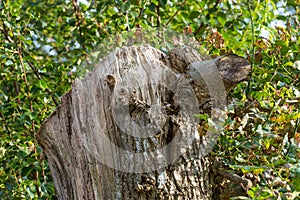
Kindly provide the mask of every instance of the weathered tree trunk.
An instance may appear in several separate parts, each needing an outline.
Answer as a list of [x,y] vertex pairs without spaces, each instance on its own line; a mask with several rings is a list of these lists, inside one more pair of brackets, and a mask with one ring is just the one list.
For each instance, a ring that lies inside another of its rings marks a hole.
[[[61,104],[51,116],[41,127],[37,135],[38,140],[47,157],[59,199],[69,200],[114,199],[212,199],[213,194],[214,177],[211,172],[209,153],[217,137],[217,133],[213,131],[207,134],[200,132],[199,122],[193,114],[211,112],[216,118],[221,115],[224,108],[223,101],[227,92],[236,84],[246,78],[250,70],[249,62],[237,56],[231,55],[206,61],[194,50],[188,47],[173,50],[167,55],[158,50],[148,46],[142,46],[119,49],[100,61],[93,71],[80,80],[76,80],[72,86],[72,90],[61,98]],[[216,76],[216,71],[223,80],[224,86],[217,81],[206,82]],[[200,67],[204,74],[196,72]],[[209,97],[215,95],[214,100]]]

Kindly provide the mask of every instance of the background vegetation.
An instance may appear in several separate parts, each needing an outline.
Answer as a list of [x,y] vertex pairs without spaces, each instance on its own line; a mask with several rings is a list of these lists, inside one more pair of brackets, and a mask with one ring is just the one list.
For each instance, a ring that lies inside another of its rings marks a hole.
[[59,97],[69,90],[72,81],[78,76],[80,65],[96,46],[109,36],[139,28],[166,28],[185,34],[192,34],[210,55],[219,55],[227,53],[234,53],[247,58],[252,62],[253,69],[250,81],[241,83],[231,94],[232,102],[229,106],[229,117],[227,121],[226,130],[214,152],[229,169],[254,180],[255,184],[248,192],[251,199],[299,199],[300,185],[300,130],[299,126],[300,88],[299,78],[300,66],[300,49],[299,0],[267,0],[263,1],[253,0],[117,0],[86,1],[71,0],[1,0],[0,5],[0,153],[0,199],[55,199],[55,192],[48,165],[35,139],[35,135],[41,124],[59,103]]

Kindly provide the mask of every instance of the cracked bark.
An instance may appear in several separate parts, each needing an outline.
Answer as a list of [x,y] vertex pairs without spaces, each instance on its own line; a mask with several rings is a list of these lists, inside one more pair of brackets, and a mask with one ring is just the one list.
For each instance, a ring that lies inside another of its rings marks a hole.
[[[196,80],[194,75],[189,70],[189,65],[196,61],[204,61],[209,58],[202,57],[194,50],[189,47],[171,50],[167,56],[160,51],[149,46],[139,46],[120,49],[110,54],[99,62],[95,69],[81,80],[76,80],[72,86],[72,90],[61,98],[61,104],[51,116],[42,125],[37,135],[38,141],[47,157],[59,199],[69,200],[94,199],[212,199],[214,182],[214,178],[211,172],[211,161],[209,156],[201,156],[204,135],[199,135],[196,130],[192,131],[182,131],[189,123],[193,123],[191,116],[187,116],[188,120],[184,121],[181,117],[183,108],[195,105],[200,112],[210,112],[209,94],[201,77]],[[239,82],[247,78],[250,71],[250,65],[246,60],[234,55],[228,55],[214,61],[224,81],[226,91],[228,91]],[[140,169],[141,165],[145,168],[146,173],[132,173],[119,171],[113,169]],[[175,137],[179,141],[184,141],[188,138],[194,138],[189,146],[179,146],[173,142]],[[128,133],[138,130],[143,134],[156,133],[147,137],[134,137]],[[161,156],[170,163],[158,169],[154,168],[161,163]],[[126,151],[124,155],[118,154],[110,143]],[[132,153],[148,152],[146,157],[139,157]],[[164,147],[165,145],[169,145],[164,154],[156,150]],[[102,163],[106,158],[111,165],[109,167]],[[154,121],[159,128],[147,125]],[[173,156],[185,149],[180,157]],[[141,82],[140,76],[144,80],[148,80],[145,84]],[[195,98],[188,99],[194,91]],[[148,167],[142,165],[152,160]],[[147,127],[143,129],[138,129],[137,125]],[[110,144],[104,144],[105,136]],[[159,109],[153,105],[163,108],[163,112]],[[177,92],[184,88],[183,93]]]

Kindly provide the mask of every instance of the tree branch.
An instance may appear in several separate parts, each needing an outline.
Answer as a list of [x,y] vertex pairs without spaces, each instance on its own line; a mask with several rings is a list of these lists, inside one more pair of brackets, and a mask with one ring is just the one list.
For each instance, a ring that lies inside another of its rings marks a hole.
[[[204,25],[203,21],[198,28],[194,33],[194,37],[195,37],[197,41],[197,37],[196,37],[200,31],[201,31],[204,26]],[[216,8],[221,1],[222,0],[219,0],[214,4],[213,9]],[[210,17],[208,16],[212,13],[208,13],[205,17],[208,18],[206,17]]]
[[233,173],[225,171],[219,170],[221,169],[216,169],[216,170],[218,174],[219,175],[233,182],[234,183],[238,184],[242,184],[244,187],[244,188],[248,189],[252,187],[253,185],[251,181],[250,180],[243,177],[241,177]]
[[[39,80],[42,80],[42,78],[40,74],[30,61],[25,61],[27,62],[29,66],[32,70],[36,76]],[[59,105],[55,98],[53,96],[52,92],[49,88],[45,88],[46,91],[53,101],[56,106],[57,106]]]
[[10,37],[8,34],[8,30],[7,32],[5,24],[2,20],[3,28],[0,27],[1,32],[2,32],[7,40],[12,43],[15,43]]
[[160,2],[158,2],[158,6],[156,7],[157,11],[157,26],[159,29],[160,25]]
[[[178,14],[179,10],[178,8],[176,11],[167,22],[164,26],[165,27],[169,25],[169,24],[174,18],[177,14]],[[180,5],[179,6],[181,7],[185,5],[187,1],[188,0],[186,0]]]

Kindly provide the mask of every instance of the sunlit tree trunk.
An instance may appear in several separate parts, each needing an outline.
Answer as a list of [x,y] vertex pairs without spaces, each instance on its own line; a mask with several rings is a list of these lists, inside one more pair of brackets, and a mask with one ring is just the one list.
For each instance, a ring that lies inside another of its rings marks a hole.
[[[230,55],[217,59],[206,61],[195,51],[189,48],[182,48],[171,51],[168,56],[158,50],[148,46],[122,48],[110,54],[104,59],[100,60],[95,68],[81,80],[76,80],[72,86],[72,90],[61,98],[61,104],[51,116],[42,125],[37,135],[38,140],[48,160],[55,185],[58,198],[63,200],[122,199],[213,199],[214,179],[214,173],[211,166],[212,161],[209,155],[213,145],[209,143],[210,139],[216,136],[206,134],[194,114],[201,113],[213,112],[210,96],[209,87],[202,77],[194,74],[189,66],[194,61],[199,61],[198,65],[207,71],[211,70],[210,66],[216,66],[219,71],[220,76],[224,81],[224,94],[219,94],[222,99],[235,84],[247,77],[251,67],[247,61],[234,55]],[[200,62],[208,62],[202,66]],[[218,110],[222,112],[222,106]]]

